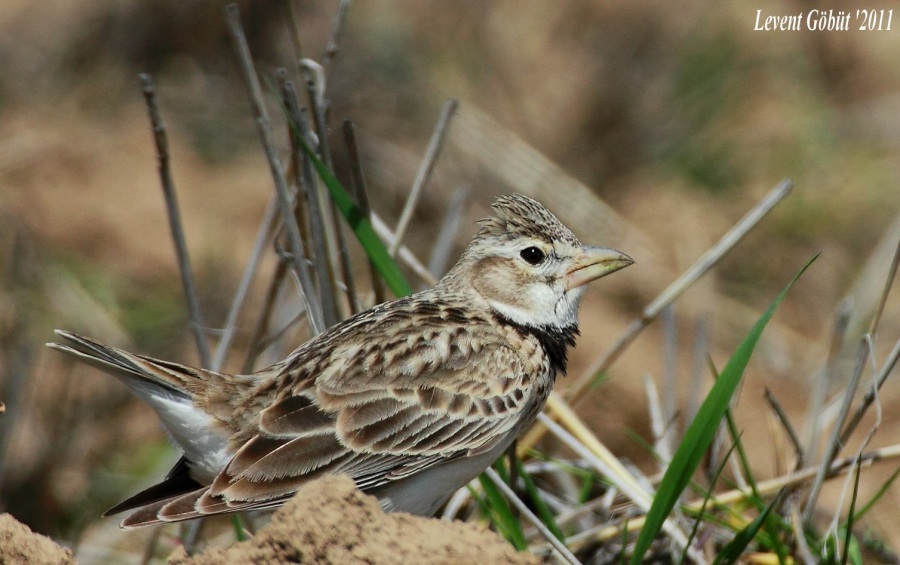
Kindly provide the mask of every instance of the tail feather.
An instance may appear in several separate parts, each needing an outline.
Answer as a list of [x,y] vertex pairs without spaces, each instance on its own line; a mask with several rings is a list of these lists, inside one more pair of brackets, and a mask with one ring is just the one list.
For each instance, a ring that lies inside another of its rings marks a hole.
[[191,520],[208,516],[226,514],[247,511],[265,511],[272,510],[284,504],[295,492],[265,501],[230,503],[220,498],[209,496],[206,486],[179,496],[154,502],[140,508],[126,517],[119,526],[125,529],[133,529],[148,526],[158,525]]
[[143,387],[150,383],[157,385],[178,396],[189,398],[206,385],[200,374],[200,370],[174,363],[134,354],[64,330],[56,330],[56,334],[70,343],[65,344],[47,343],[50,347],[76,357],[80,360],[109,373],[123,381],[135,390],[142,388],[139,381],[144,381]]
[[160,501],[169,501],[175,497],[200,489],[203,486],[191,477],[189,464],[186,458],[182,457],[169,472],[164,480],[132,496],[106,511],[102,516],[110,516],[128,510],[144,507]]
[[[201,516],[184,505],[186,500],[193,501],[201,496],[206,490],[204,486],[200,488],[175,496],[153,502],[139,508],[124,518],[120,524],[120,528],[128,530],[148,526],[152,526],[197,518]],[[162,519],[161,514],[163,509],[180,503],[185,508],[180,518]]]
[[[142,400],[155,410],[172,439],[184,452],[190,473],[187,477],[201,484],[210,482],[230,460],[229,440],[231,432],[223,421],[210,412],[208,394],[212,390],[216,397],[229,397],[233,389],[222,374],[137,355],[70,332],[57,330],[57,334],[69,343],[65,344],[50,343],[49,346],[112,374],[127,385]],[[166,498],[180,489],[190,489],[193,485],[177,477],[152,492],[138,494],[138,501],[142,500],[142,496]],[[123,505],[116,510],[126,509]],[[126,501],[125,507],[133,501]]]

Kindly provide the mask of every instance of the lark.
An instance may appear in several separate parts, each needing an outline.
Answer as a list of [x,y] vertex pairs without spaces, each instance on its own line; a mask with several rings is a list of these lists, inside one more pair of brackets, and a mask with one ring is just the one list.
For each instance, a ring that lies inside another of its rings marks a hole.
[[336,325],[300,346],[282,361],[252,374],[230,375],[133,354],[66,331],[56,331],[69,345],[47,344],[113,374],[154,409],[183,456],[162,481],[110,509],[105,515],[131,510],[120,526],[129,528],[188,520],[222,513],[269,509],[282,505],[306,482],[327,474],[348,474],[363,491],[378,497],[384,509],[432,516],[450,496],[484,470],[532,423],[544,405],[558,374],[565,373],[568,349],[578,336],[577,311],[587,283],[632,264],[631,258],[615,250],[584,245],[545,207],[524,195],[504,195],[493,203],[494,216],[480,221],[479,230],[454,267],[433,288],[377,306]]

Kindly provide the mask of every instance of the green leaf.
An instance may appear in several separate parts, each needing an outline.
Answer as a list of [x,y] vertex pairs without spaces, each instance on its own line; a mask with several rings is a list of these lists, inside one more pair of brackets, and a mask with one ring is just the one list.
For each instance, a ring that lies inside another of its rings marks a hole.
[[[730,406],[726,411],[725,415],[728,429],[737,449],[739,459],[746,479],[751,489],[752,496],[749,497],[749,501],[757,506],[758,511],[762,511],[764,507],[763,501],[757,487],[756,481],[754,476],[735,421]],[[769,534],[768,539],[772,542],[768,545],[776,554],[780,564],[786,563],[789,551],[781,542],[778,530],[779,526],[769,513],[767,508],[765,512],[766,516],[765,521],[766,530]]]
[[862,519],[889,489],[892,484],[900,475],[900,468],[898,468],[879,489],[865,505],[853,514],[853,521],[856,522]]
[[736,447],[736,442],[733,442],[716,468],[711,480],[711,484],[710,488],[705,490],[701,507],[696,513],[696,517],[691,531],[689,535],[687,544],[683,549],[680,562],[684,563],[688,562],[688,550],[699,530],[700,526],[703,522],[706,509],[713,496],[714,486],[718,481],[731,455]]
[[729,543],[725,545],[713,563],[713,565],[722,564],[729,564],[736,563],[744,551],[756,536],[760,529],[765,523],[770,513],[781,501],[781,492],[769,504],[751,523],[736,534]]
[[850,552],[851,542],[854,541],[852,533],[859,491],[858,490],[861,474],[861,466],[860,461],[858,458],[854,465],[854,483],[850,506],[848,512],[848,517],[847,521],[843,526],[844,545],[841,563],[845,565],[850,558]]
[[553,513],[540,493],[531,477],[520,460],[516,459],[516,463],[519,477],[523,480],[529,496],[534,505],[537,514],[541,520],[558,540],[565,542],[564,536],[556,521]]
[[485,496],[483,509],[487,509],[490,520],[507,540],[519,551],[527,550],[527,542],[520,523],[500,490],[483,472],[479,477]]
[[335,204],[344,217],[372,262],[384,279],[391,291],[398,297],[412,294],[413,290],[396,263],[376,233],[370,221],[355,204],[352,198],[333,174],[319,158],[306,142],[301,134],[297,138],[303,150],[310,159],[329,192]]
[[235,536],[236,542],[245,541],[247,538],[245,531],[242,517],[238,514],[233,514],[231,518],[232,520],[232,525]]
[[677,502],[714,438],[717,430],[763,330],[777,307],[797,280],[819,255],[815,255],[798,273],[781,292],[751,330],[724,367],[720,376],[713,386],[686,432],[665,473],[637,541],[631,560],[632,565],[639,565],[655,537],[661,530],[665,521]]

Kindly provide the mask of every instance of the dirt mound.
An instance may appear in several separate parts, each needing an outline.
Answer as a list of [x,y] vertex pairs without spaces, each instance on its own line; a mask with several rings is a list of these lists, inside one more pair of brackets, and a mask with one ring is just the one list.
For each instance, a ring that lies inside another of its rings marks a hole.
[[537,556],[519,553],[498,535],[472,523],[448,522],[402,514],[385,514],[375,499],[358,491],[347,477],[328,477],[309,484],[272,517],[271,523],[250,540],[190,557],[186,556],[183,549],[176,550],[169,562],[173,565],[217,565],[221,563],[284,563],[365,565],[406,563],[455,564],[459,563],[532,564],[541,563]]
[[9,514],[0,514],[0,563],[7,564],[31,564],[35,565],[46,564],[73,564],[76,563],[70,550],[62,548],[47,537],[34,533],[26,526],[19,522]]
[[[462,563],[521,564],[539,564],[538,556],[518,552],[498,535],[473,523],[447,522],[401,514],[385,514],[374,497],[362,494],[348,477],[328,477],[309,484],[273,516],[271,522],[250,540],[190,557],[180,548],[170,556],[170,565],[217,565],[221,563],[297,563],[325,565],[370,565],[404,563],[455,564]],[[0,514],[0,564],[76,564],[72,552],[59,546],[47,537],[35,533],[8,514]]]

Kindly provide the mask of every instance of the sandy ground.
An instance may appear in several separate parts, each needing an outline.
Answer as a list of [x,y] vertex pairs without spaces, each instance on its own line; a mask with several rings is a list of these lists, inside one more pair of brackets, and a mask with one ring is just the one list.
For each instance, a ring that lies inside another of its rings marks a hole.
[[[402,514],[385,514],[375,498],[362,494],[348,477],[328,477],[302,487],[296,497],[273,515],[271,522],[250,540],[190,557],[179,547],[168,560],[173,565],[212,565],[222,563],[297,563],[327,565],[415,563],[448,564],[481,562],[500,565],[541,563],[535,555],[518,553],[498,535],[474,523],[448,522]],[[13,565],[18,563],[41,564],[76,563],[71,552],[58,546],[50,539],[34,533],[7,513],[0,516],[0,563]]]
[[70,550],[62,548],[47,537],[34,533],[26,526],[19,522],[9,514],[0,514],[0,563],[11,565],[28,563],[32,565],[76,563]]
[[366,496],[356,489],[351,480],[345,477],[329,477],[303,487],[294,498],[274,515],[271,523],[250,540],[188,558],[182,550],[173,554],[170,563],[174,565],[212,565],[220,563],[304,563],[325,565],[332,564],[424,563],[439,564],[465,563],[520,564],[541,562],[536,556],[517,553],[504,539],[474,523],[446,522],[403,514],[384,514],[374,497]]

